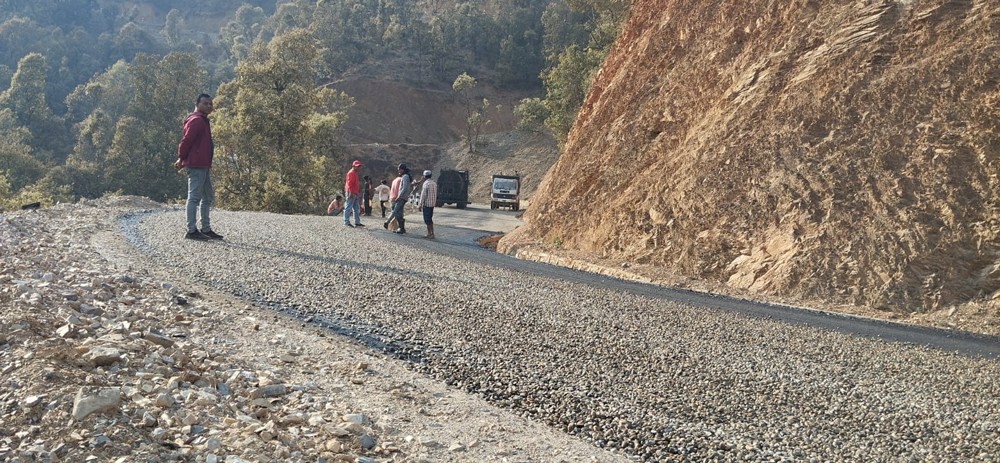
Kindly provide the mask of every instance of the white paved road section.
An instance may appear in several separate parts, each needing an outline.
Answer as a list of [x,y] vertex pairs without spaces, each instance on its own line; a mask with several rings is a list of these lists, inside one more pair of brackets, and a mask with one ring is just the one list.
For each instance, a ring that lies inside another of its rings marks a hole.
[[[452,206],[447,206],[435,208],[433,218],[435,224],[437,237],[448,241],[473,240],[485,235],[508,233],[524,223],[516,217],[524,211],[513,212],[508,210],[491,210],[487,205],[469,204],[466,209],[458,209]],[[419,212],[411,212],[406,216],[408,232],[414,235],[423,236],[426,231],[422,217]],[[438,226],[442,227],[438,233]]]

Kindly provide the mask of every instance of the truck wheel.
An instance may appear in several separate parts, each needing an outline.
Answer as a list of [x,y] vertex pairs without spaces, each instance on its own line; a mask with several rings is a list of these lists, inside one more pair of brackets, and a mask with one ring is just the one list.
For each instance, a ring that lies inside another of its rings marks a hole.
[[516,203],[510,208],[514,211],[518,211],[519,209],[519,204]]
[[441,208],[444,204],[443,202],[439,201],[437,201],[435,207]]
[[491,209],[493,210],[497,209],[497,206],[496,202],[491,202]]
[[455,204],[458,209],[465,209],[467,204],[468,203],[462,202],[459,202]]

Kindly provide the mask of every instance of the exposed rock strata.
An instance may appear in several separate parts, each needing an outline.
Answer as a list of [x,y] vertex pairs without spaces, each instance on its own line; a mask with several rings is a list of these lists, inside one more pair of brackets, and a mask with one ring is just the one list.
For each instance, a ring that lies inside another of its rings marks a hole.
[[761,294],[797,298],[816,298],[905,312],[948,310],[955,304],[995,299],[1000,288],[1000,254],[996,239],[1000,224],[1000,109],[1000,4],[993,1],[777,1],[739,2],[679,0],[640,0],[594,83],[562,155],[539,188],[539,198],[525,215],[530,226],[499,243],[502,251],[528,240],[651,266]]

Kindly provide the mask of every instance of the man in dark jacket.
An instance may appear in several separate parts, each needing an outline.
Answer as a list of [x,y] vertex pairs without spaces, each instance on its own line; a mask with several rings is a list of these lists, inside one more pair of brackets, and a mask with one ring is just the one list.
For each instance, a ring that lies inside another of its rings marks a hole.
[[411,189],[420,182],[413,182],[410,172],[405,163],[398,164],[398,173],[400,177],[400,182],[397,196],[390,216],[384,224],[384,228],[388,228],[388,225],[395,217],[398,227],[393,233],[402,234],[406,234],[404,217],[405,213],[405,206],[410,194]]
[[[187,232],[184,238],[197,240],[220,239],[224,238],[211,229],[209,213],[214,199],[214,192],[211,181],[210,174],[214,152],[214,148],[208,116],[214,109],[212,99],[208,94],[202,94],[197,98],[195,111],[185,119],[183,136],[178,148],[178,159],[174,164],[175,169],[187,168],[188,181],[187,220]],[[201,230],[197,229],[196,213],[200,205],[201,213]]]
[[371,216],[372,206],[372,202],[373,190],[372,181],[369,175],[364,176],[363,197],[363,215]]

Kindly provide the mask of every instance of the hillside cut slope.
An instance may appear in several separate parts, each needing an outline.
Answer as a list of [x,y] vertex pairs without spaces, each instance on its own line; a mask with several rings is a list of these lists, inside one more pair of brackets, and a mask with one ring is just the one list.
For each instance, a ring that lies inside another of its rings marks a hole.
[[756,293],[825,300],[909,312],[927,312],[1000,296],[1000,249],[997,242],[1000,219],[1000,3],[993,0],[763,0],[751,2],[712,0],[636,0],[626,28],[597,76],[560,158],[541,183],[537,197],[525,215],[527,226],[504,240],[529,239],[622,260],[660,266],[682,274]]

